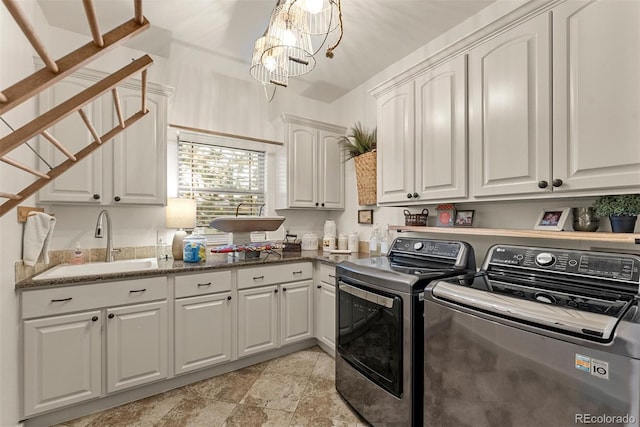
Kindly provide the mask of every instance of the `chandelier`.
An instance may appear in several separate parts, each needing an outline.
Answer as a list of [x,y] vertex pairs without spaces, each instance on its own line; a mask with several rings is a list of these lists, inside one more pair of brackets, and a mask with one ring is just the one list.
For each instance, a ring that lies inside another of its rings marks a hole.
[[[334,57],[333,51],[341,41],[343,32],[341,7],[340,0],[278,0],[276,6],[271,14],[269,25],[263,36],[257,39],[254,45],[250,70],[251,76],[263,84],[268,101],[272,100],[277,86],[287,87],[289,78],[303,75],[313,70],[316,64],[315,55],[322,49],[332,31],[339,29],[337,41],[327,48],[326,55],[329,59]],[[318,48],[314,50],[312,41],[319,41]],[[271,88],[271,95],[267,94]]]

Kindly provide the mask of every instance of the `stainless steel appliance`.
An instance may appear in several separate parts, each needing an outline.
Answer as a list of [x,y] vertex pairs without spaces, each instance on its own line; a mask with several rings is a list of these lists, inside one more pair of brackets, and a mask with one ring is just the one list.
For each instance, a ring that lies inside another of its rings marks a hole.
[[419,296],[427,284],[435,279],[454,276],[469,271],[475,272],[475,263],[473,250],[467,243],[413,238],[398,238],[393,243],[387,256],[368,258],[353,262],[343,262],[337,265],[337,330],[336,387],[340,394],[370,423],[377,426],[391,425],[398,426],[420,425],[422,420],[422,404],[423,304]]
[[623,254],[503,245],[496,245],[489,250],[476,277],[434,281],[425,291],[424,425],[433,426],[574,426],[582,424],[603,425],[640,425],[640,318],[638,312],[638,292],[640,281],[640,257]]

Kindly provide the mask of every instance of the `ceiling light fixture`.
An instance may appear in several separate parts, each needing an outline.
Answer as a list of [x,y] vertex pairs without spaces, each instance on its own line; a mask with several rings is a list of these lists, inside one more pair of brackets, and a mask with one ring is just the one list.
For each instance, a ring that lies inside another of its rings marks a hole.
[[[286,87],[288,83],[288,78],[302,75],[312,71],[316,64],[315,56],[326,42],[330,33],[339,28],[339,35],[336,42],[331,46],[327,48],[326,55],[329,59],[334,57],[333,51],[341,41],[343,33],[342,14],[340,0],[278,0],[276,6],[272,12],[269,26],[262,37],[258,38],[255,43],[250,70],[251,75],[263,84],[268,102],[272,100],[277,86]],[[313,49],[312,38],[321,40],[317,50]],[[272,90],[269,96],[268,87]]]

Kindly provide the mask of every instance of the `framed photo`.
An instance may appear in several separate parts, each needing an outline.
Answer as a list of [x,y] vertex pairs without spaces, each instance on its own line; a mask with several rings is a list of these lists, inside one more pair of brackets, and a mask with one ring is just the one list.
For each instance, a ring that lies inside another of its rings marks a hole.
[[456,212],[454,225],[462,227],[471,227],[473,223],[474,210],[458,210]]
[[[451,208],[441,209],[436,208],[436,226],[441,227],[453,227],[456,215],[456,211],[454,207]],[[448,205],[451,206],[453,205]]]
[[557,208],[559,209],[542,210],[534,226],[534,230],[539,230],[562,231],[567,220],[570,212],[570,208]]
[[373,210],[358,210],[358,223],[363,224],[373,224]]

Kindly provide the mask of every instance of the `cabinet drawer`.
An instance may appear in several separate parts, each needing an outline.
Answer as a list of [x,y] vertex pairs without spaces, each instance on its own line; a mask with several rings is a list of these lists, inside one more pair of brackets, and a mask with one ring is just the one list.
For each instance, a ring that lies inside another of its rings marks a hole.
[[93,309],[118,305],[151,301],[167,298],[166,276],[131,280],[72,286],[22,292],[22,318],[28,318],[40,316],[45,316],[76,311]]
[[335,272],[336,270],[335,265],[330,264],[320,263],[319,274],[318,274],[320,281],[333,285],[335,284]]
[[241,289],[257,286],[267,285],[308,279],[312,277],[312,264],[309,262],[302,263],[282,264],[241,269],[238,270],[238,288]]
[[201,295],[227,291],[231,289],[231,271],[216,271],[212,272],[175,276],[175,298]]

